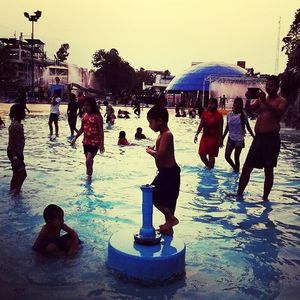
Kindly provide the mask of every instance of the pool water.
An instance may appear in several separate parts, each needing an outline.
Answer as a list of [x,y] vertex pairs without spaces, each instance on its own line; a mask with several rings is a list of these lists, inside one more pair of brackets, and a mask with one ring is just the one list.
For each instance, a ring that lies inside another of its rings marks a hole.
[[[91,185],[86,183],[84,157],[80,138],[74,149],[68,142],[69,131],[65,114],[66,106],[62,106],[63,113],[60,122],[60,138],[51,141],[48,136],[48,105],[31,105],[32,112],[24,122],[26,136],[25,159],[27,166],[28,177],[24,184],[22,196],[14,200],[7,194],[11,175],[11,168],[6,155],[7,129],[0,129],[0,271],[1,299],[71,299],[282,299],[299,299],[300,273],[300,192],[300,139],[298,134],[290,130],[282,130],[282,148],[275,176],[275,184],[268,203],[262,203],[261,198],[264,178],[261,170],[254,171],[244,201],[238,201],[227,195],[236,191],[238,179],[224,159],[224,148],[220,153],[213,171],[204,170],[197,154],[198,145],[193,144],[193,137],[199,121],[186,118],[175,118],[174,113],[170,111],[170,127],[175,136],[176,157],[182,171],[182,184],[176,214],[181,223],[175,227],[175,235],[183,240],[187,245],[186,264],[186,278],[170,285],[152,288],[139,286],[113,277],[106,267],[107,244],[111,234],[122,229],[138,229],[141,223],[141,196],[140,185],[151,182],[156,173],[154,161],[145,151],[146,146],[155,144],[156,134],[149,129],[146,119],[146,110],[142,111],[141,119],[134,117],[128,120],[118,119],[114,127],[105,130],[105,155],[95,157],[94,179]],[[85,244],[77,258],[62,260],[49,260],[37,257],[31,252],[31,247],[39,230],[43,224],[42,212],[47,204],[56,203],[65,210],[65,223],[77,230]],[[128,140],[137,145],[121,148],[116,146],[119,130],[126,130]],[[136,142],[134,138],[135,128],[141,126],[149,140]],[[7,115],[10,105],[0,104],[0,114],[9,126]],[[163,216],[155,209],[154,214],[155,227],[163,222]],[[247,134],[246,147],[241,156],[242,163],[252,139]]]

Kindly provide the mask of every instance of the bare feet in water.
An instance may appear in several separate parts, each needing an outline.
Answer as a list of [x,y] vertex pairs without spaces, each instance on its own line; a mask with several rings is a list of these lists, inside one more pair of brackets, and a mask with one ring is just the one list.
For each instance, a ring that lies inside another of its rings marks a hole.
[[171,230],[173,229],[171,228],[179,223],[179,220],[175,217],[171,218],[173,219],[168,219],[165,224],[160,225],[159,227],[159,231],[162,233],[166,233],[170,231]]
[[172,227],[170,230],[165,231],[161,229],[158,229],[158,233],[159,232],[162,234],[173,236],[174,231],[173,231]]

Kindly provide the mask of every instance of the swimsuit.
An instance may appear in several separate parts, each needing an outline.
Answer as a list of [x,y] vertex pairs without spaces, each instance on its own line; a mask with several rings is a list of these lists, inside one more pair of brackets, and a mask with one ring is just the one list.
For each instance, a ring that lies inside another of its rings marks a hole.
[[266,133],[256,134],[254,138],[248,153],[245,163],[245,165],[254,168],[276,167],[279,154],[280,150],[280,136],[278,132],[272,133]]
[[169,168],[165,168],[159,169],[158,173],[152,183],[155,187],[153,194],[153,205],[161,205],[166,207],[174,214],[175,212],[176,204],[179,193],[180,185],[180,169],[178,165]]

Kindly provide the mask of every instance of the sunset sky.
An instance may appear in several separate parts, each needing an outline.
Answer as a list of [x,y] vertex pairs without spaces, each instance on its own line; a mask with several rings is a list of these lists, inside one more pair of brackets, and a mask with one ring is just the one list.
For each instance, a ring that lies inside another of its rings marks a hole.
[[[200,0],[134,0],[104,1],[100,0],[48,1],[28,0],[24,1],[14,0],[0,0],[1,5],[0,36],[7,37],[23,32],[26,38],[30,37],[31,27],[29,22],[23,15],[24,11],[31,13],[37,10],[42,10],[42,16],[36,25],[35,37],[45,41],[47,54],[51,59],[61,43],[70,43],[69,61],[78,65],[90,68],[92,55],[97,49],[107,49],[116,48],[122,57],[128,61],[135,68],[143,67],[147,69],[170,70],[173,74],[177,74],[190,66],[192,61],[221,61],[235,64],[237,60],[247,60],[247,66],[263,73],[274,73],[276,48],[279,16],[281,16],[281,39],[288,32],[290,25],[293,21],[296,9],[300,7],[299,0],[212,0],[208,1]],[[286,63],[286,57],[282,52],[280,56],[279,71],[283,71]]]

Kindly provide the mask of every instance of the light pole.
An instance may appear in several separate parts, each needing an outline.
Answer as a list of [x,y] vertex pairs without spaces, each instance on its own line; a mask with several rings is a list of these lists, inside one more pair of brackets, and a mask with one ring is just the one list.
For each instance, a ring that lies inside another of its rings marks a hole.
[[42,12],[38,10],[36,11],[35,11],[33,15],[29,15],[29,13],[25,12],[24,11],[24,16],[32,23],[31,40],[31,85],[32,99],[34,96],[34,22],[37,22],[40,17],[41,17],[42,13]]

